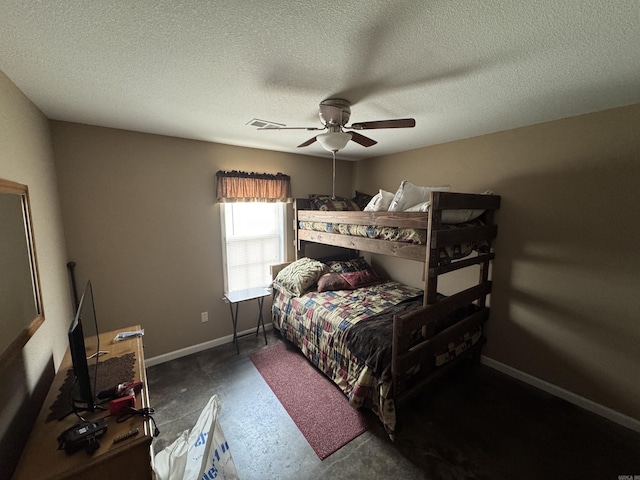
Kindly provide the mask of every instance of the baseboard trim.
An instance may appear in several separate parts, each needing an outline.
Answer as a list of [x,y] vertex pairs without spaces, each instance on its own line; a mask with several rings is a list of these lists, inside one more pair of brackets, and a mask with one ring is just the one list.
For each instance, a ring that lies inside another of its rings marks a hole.
[[[149,367],[160,364],[202,351],[218,346],[232,342],[233,338],[232,334],[195,345],[187,347],[167,353],[145,359],[146,366]],[[255,332],[255,327],[251,328],[237,333],[239,336],[245,334]],[[272,330],[272,323],[265,323],[265,330]]]
[[569,391],[534,376],[482,355],[481,358],[481,363],[485,365],[553,395],[623,426],[637,432],[640,432],[640,421],[628,416]]

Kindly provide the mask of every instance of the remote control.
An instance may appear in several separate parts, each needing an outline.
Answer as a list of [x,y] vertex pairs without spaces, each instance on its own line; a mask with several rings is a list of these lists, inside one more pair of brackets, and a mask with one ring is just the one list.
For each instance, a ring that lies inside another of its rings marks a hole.
[[135,436],[139,433],[139,429],[137,427],[135,430],[131,430],[114,438],[113,443],[118,443]]
[[141,330],[131,331],[120,332],[114,337],[114,342],[116,342],[124,340],[135,337],[139,337],[144,335],[144,329],[139,329]]

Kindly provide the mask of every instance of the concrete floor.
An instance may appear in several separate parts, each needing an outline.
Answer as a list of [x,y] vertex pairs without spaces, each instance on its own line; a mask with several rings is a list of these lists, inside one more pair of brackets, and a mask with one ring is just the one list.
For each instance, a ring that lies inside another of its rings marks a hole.
[[[211,394],[218,394],[222,407],[219,420],[231,450],[241,480],[276,479],[490,479],[494,480],[561,479],[616,479],[623,475],[640,475],[640,433],[634,432],[484,366],[466,365],[406,406],[395,442],[389,440],[376,418],[371,414],[372,428],[321,462],[249,359],[247,354],[265,346],[263,337],[250,337],[240,339],[240,354],[229,344],[148,368],[148,378],[151,401],[161,435],[153,441],[156,452],[168,445],[184,430],[192,428]],[[267,333],[269,346],[281,341],[275,333]]]

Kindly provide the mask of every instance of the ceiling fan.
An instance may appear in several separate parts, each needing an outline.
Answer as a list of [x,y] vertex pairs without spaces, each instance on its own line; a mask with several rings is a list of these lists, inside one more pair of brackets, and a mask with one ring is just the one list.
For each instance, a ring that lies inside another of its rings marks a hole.
[[331,98],[322,101],[319,106],[319,117],[324,127],[263,127],[258,130],[286,130],[299,129],[312,131],[317,130],[327,130],[326,133],[319,134],[297,146],[306,147],[318,141],[324,149],[335,153],[345,147],[350,140],[355,142],[365,147],[369,147],[376,144],[376,141],[355,131],[344,131],[345,128],[353,130],[365,130],[389,128],[411,128],[415,126],[415,120],[410,118],[362,122],[354,123],[347,127],[351,112],[350,102],[344,99],[336,98]]

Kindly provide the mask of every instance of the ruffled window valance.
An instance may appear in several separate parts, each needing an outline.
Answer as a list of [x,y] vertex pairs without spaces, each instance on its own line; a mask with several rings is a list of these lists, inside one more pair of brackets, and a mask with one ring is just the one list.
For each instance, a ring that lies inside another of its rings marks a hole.
[[260,202],[288,202],[292,201],[290,176],[280,173],[275,174],[257,173],[251,173],[236,171],[221,171],[216,172],[216,194],[218,202],[237,202],[241,201],[245,202],[249,201]]

